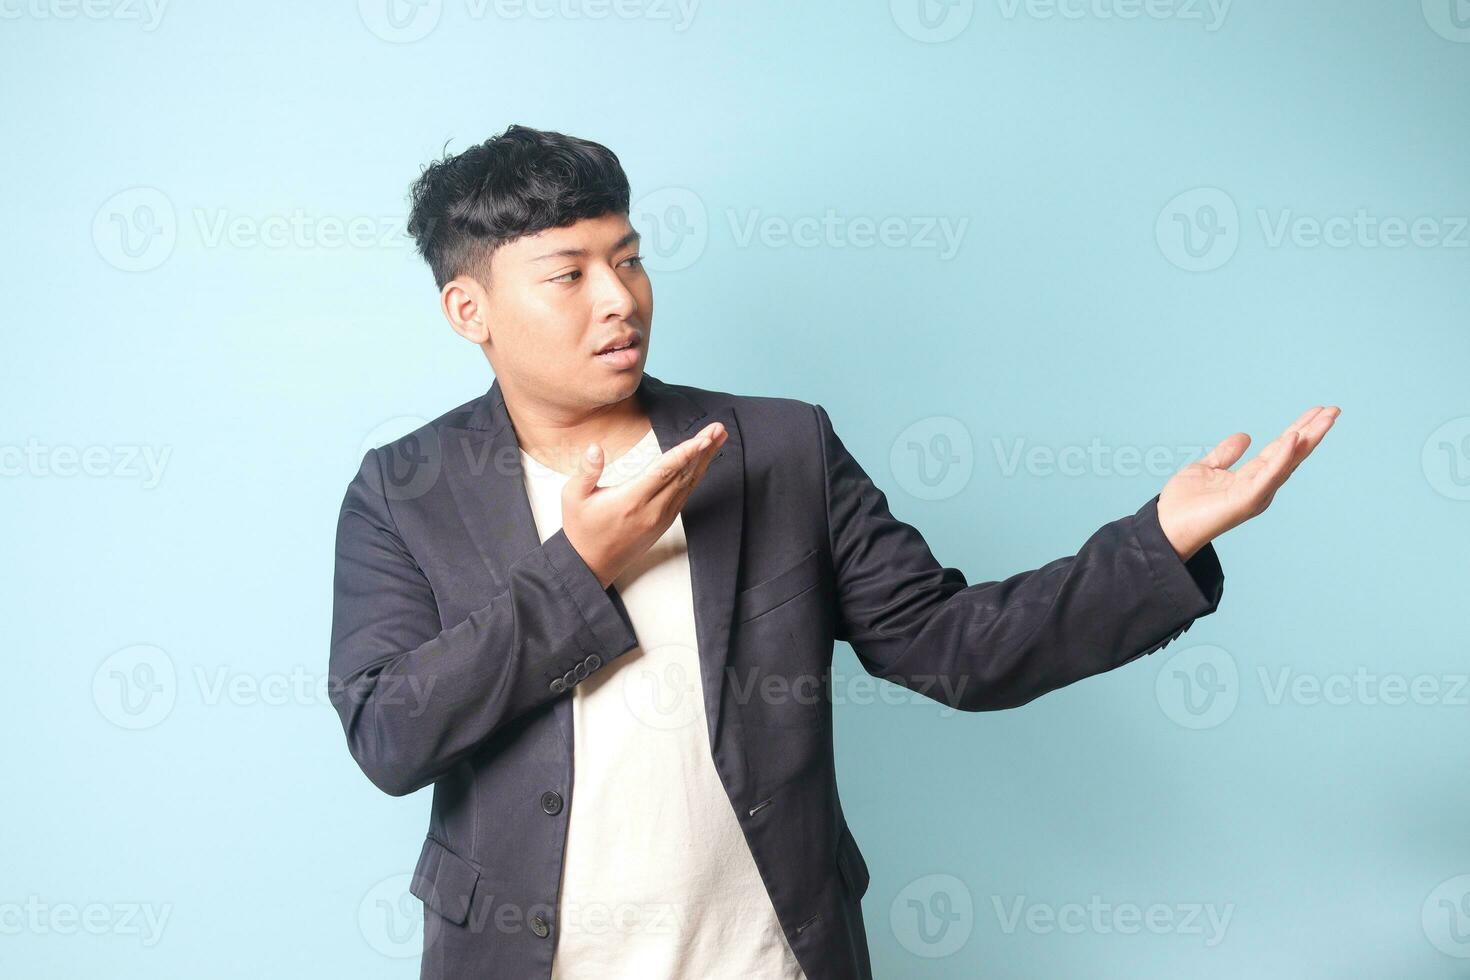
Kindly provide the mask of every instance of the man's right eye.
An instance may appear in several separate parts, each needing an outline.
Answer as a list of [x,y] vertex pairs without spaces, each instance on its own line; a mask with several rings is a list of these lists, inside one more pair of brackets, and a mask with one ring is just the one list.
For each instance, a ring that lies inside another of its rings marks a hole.
[[552,278],[550,281],[555,282],[568,281],[566,282],[574,281],[567,278],[575,275],[580,277],[580,273],[577,269]]

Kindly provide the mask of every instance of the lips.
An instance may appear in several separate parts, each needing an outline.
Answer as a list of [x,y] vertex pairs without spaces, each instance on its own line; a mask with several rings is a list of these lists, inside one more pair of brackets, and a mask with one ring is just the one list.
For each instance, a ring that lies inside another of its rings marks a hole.
[[640,342],[640,335],[633,333],[610,341],[597,351],[597,355],[603,355],[631,348],[636,348]]
[[641,333],[636,332],[608,342],[594,357],[603,366],[614,371],[628,371],[636,369],[642,360],[640,349],[642,341]]

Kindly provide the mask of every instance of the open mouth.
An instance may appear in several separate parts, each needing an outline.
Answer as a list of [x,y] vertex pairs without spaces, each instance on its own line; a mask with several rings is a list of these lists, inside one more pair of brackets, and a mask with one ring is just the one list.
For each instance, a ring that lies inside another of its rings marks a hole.
[[624,358],[635,355],[641,344],[641,336],[636,334],[624,339],[612,343],[598,351],[596,356],[609,359]]

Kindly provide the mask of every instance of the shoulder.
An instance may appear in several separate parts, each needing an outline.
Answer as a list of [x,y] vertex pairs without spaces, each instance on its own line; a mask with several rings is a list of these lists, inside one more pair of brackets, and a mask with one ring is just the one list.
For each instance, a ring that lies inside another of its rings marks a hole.
[[437,487],[446,456],[465,437],[482,429],[485,396],[480,394],[429,420],[412,416],[396,417],[372,430],[359,447],[359,467],[349,483],[349,495],[356,491],[374,495],[385,495],[391,500],[404,500],[424,495]]

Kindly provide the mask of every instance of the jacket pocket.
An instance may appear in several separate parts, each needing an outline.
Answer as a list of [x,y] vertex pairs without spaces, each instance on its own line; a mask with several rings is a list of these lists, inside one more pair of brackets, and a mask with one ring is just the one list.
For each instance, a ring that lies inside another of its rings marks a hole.
[[855,899],[861,899],[869,886],[870,876],[866,863],[848,826],[844,823],[839,839],[837,859],[839,870],[849,890]]
[[735,601],[734,622],[743,622],[765,613],[815,586],[819,581],[820,556],[814,547],[792,565],[777,574],[738,593]]
[[431,909],[452,923],[463,924],[468,918],[470,906],[480,873],[472,864],[452,851],[435,837],[426,837],[415,871],[411,878],[409,891]]

